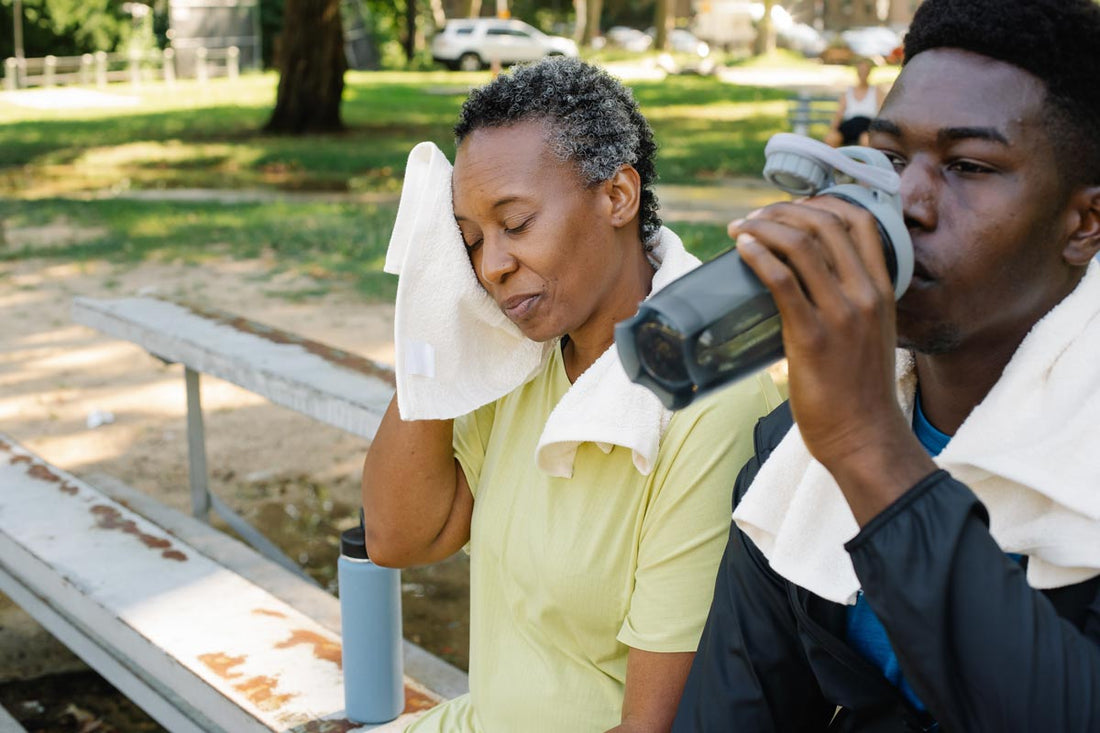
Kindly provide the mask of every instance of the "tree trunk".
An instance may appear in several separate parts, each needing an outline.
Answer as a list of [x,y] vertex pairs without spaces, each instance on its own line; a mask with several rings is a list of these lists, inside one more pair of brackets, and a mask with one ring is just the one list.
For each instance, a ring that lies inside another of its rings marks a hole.
[[601,19],[603,7],[603,0],[588,0],[588,4],[587,14],[588,18],[585,29],[586,41],[586,45],[590,45],[593,38],[599,37],[602,33]]
[[587,30],[588,26],[587,19],[588,19],[587,0],[573,0],[575,19],[575,25],[573,39],[577,44],[582,46],[587,44],[590,36]]
[[290,134],[338,131],[344,129],[339,112],[344,84],[344,73],[347,67],[340,13],[340,0],[286,0],[283,31],[280,41],[280,77],[275,108],[264,129],[268,132]]
[[481,0],[469,0],[467,17],[474,18],[480,17],[482,4]]
[[668,32],[672,25],[672,12],[673,4],[672,0],[657,0],[655,5],[654,26],[656,33],[654,44],[654,48],[660,51],[667,50],[668,46]]
[[405,18],[406,26],[403,41],[405,55],[408,61],[412,61],[414,57],[416,49],[417,22],[417,5],[416,0],[406,0],[406,13]]
[[774,51],[776,47],[776,36],[774,26],[771,19],[771,12],[774,4],[774,0],[764,0],[764,13],[759,24],[755,51],[757,55],[765,55]]
[[442,0],[430,0],[430,4],[432,13],[433,20],[436,30],[441,30],[444,26],[446,22],[446,16]]

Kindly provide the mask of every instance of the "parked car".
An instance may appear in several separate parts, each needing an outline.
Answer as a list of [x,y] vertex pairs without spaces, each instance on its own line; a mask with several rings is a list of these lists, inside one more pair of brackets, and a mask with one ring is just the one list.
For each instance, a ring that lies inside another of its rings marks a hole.
[[817,57],[825,50],[828,44],[824,35],[808,24],[792,22],[782,27],[777,27],[776,34],[779,45],[802,54],[807,57]]
[[648,51],[652,44],[653,39],[643,31],[625,26],[614,26],[605,31],[604,36],[610,44],[629,51],[638,52]]
[[[680,28],[669,30],[668,37],[668,50],[673,52],[694,55],[704,59],[710,52],[709,44],[701,40],[690,31]],[[655,40],[657,31],[652,27],[646,31],[648,35]]]
[[490,18],[451,19],[432,41],[432,55],[434,60],[454,70],[474,71],[487,67],[494,61],[504,65],[536,60],[546,56],[578,56],[578,50],[574,41],[563,37],[547,35],[530,25],[519,20]]
[[883,60],[890,56],[901,43],[901,38],[897,32],[887,27],[875,26],[848,29],[842,32],[840,38],[856,56]]

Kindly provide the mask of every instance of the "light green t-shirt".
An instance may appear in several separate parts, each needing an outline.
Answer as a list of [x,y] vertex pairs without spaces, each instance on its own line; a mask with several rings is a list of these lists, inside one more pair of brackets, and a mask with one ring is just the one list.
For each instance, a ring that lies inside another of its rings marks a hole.
[[637,472],[628,449],[616,446],[606,455],[596,444],[583,443],[577,451],[572,479],[548,477],[534,466],[535,448],[549,414],[570,386],[559,349],[555,349],[544,370],[533,380],[503,398],[455,421],[453,446],[475,497],[471,531],[471,589],[470,694],[439,706],[411,726],[410,731],[514,733],[603,731],[620,723],[628,648],[660,652],[694,652],[709,608],[717,568],[729,528],[731,490],[737,473],[751,454],[754,422],[779,403],[778,394],[766,373],[750,378],[674,414],[662,439],[654,470],[646,477]]

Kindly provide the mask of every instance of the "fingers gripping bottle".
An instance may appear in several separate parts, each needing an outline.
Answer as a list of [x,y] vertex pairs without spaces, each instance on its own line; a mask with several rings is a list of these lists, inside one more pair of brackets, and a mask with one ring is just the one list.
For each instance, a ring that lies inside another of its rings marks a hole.
[[360,723],[382,723],[395,719],[404,709],[404,698],[400,570],[375,565],[367,556],[361,512],[359,525],[341,533],[341,552],[338,562],[338,588],[341,611],[342,657],[345,693],[345,713],[350,720]]
[[[669,409],[681,409],[697,397],[759,370],[783,356],[781,325],[778,310],[769,292],[733,248],[670,283],[641,304],[637,315],[615,326],[615,340],[621,362],[631,380],[652,390]],[[798,196],[832,195],[868,210],[876,219],[886,265],[894,287],[895,298],[900,298],[909,285],[913,270],[913,252],[899,197],[900,180],[886,156],[875,149],[855,146],[837,149],[806,137],[781,132],[771,138],[766,147],[764,177],[776,187]]]

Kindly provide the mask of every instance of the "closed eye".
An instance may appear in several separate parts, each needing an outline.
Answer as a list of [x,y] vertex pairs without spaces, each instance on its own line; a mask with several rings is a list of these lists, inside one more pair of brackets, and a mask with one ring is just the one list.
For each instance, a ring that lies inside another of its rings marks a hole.
[[509,235],[515,235],[520,234],[527,230],[535,217],[531,217],[514,226],[505,226],[504,232]]

